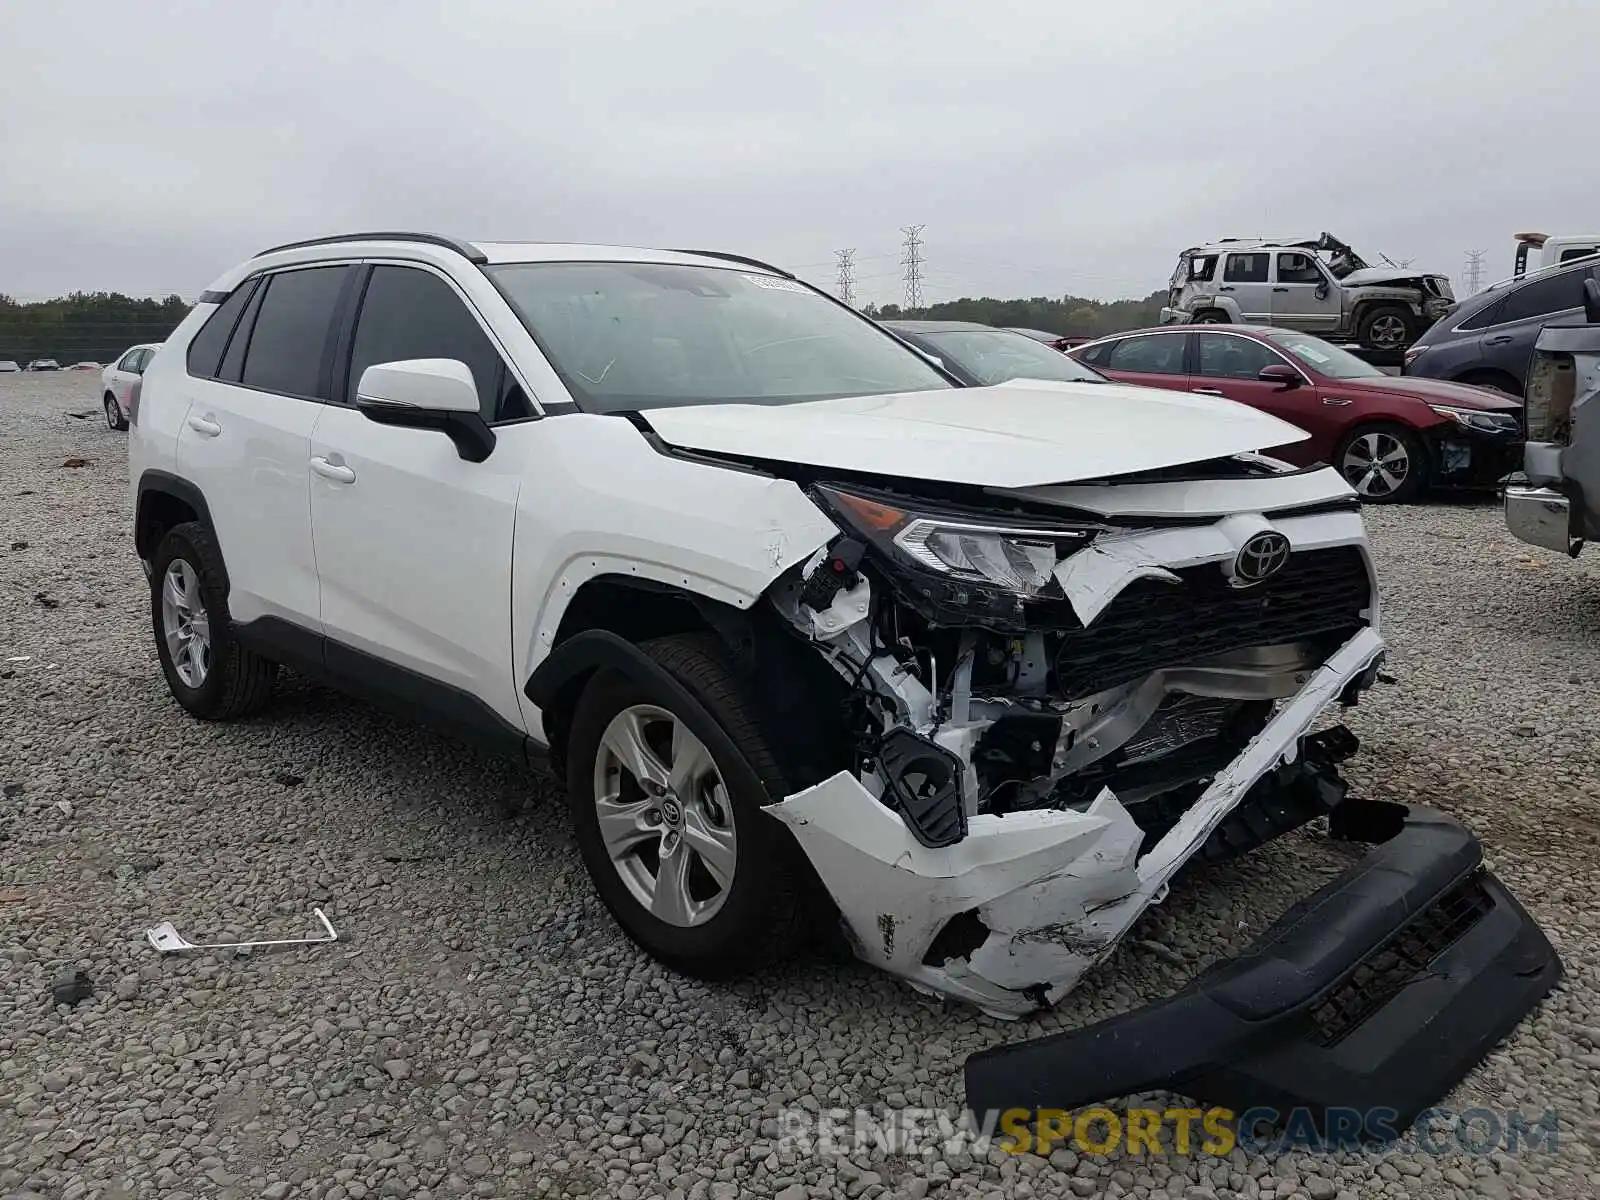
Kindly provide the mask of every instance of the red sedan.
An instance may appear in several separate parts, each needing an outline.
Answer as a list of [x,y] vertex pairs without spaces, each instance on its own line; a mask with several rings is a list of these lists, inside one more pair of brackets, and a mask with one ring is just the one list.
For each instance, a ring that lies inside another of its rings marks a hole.
[[1274,456],[1305,467],[1322,461],[1336,466],[1366,502],[1406,501],[1428,488],[1490,488],[1521,464],[1521,403],[1492,389],[1428,379],[1387,375],[1346,351],[1306,333],[1277,327],[1210,325],[1202,327],[1162,327],[1109,336],[1073,349],[1068,354],[1123,382],[1224,397],[1276,415],[1311,434],[1310,439],[1270,450]]

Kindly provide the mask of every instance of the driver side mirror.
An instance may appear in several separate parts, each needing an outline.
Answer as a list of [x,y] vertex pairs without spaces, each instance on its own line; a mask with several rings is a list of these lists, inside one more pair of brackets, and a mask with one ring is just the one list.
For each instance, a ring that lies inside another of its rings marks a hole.
[[1267,365],[1260,369],[1257,377],[1259,381],[1280,384],[1280,390],[1292,390],[1301,386],[1303,381],[1298,372],[1291,366],[1279,363]]
[[481,414],[477,388],[468,365],[455,359],[414,359],[375,364],[364,369],[357,386],[356,409],[370,420],[383,425],[440,431],[451,439],[460,457],[471,462],[485,461],[497,441],[494,433]]
[[1600,324],[1600,283],[1592,277],[1584,281],[1584,310],[1586,323],[1594,324]]

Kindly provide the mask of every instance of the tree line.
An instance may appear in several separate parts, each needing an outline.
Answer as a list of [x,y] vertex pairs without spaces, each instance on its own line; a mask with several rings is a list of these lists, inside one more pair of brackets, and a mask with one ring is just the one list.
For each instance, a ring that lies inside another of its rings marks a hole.
[[[52,300],[22,303],[0,293],[0,358],[22,362],[51,357],[65,366],[78,361],[111,362],[131,345],[164,341],[192,305],[175,294],[162,299],[136,298],[118,293],[75,293]],[[1027,299],[963,298],[908,311],[895,304],[865,306],[864,313],[876,319],[964,320],[999,326],[1035,328],[1064,335],[1095,336],[1156,324],[1167,293],[1158,291],[1144,298],[1108,302],[1068,295],[1058,299],[1043,297]]]
[[134,344],[163,342],[187,313],[192,305],[175,294],[162,299],[130,297],[117,292],[75,293],[51,300],[23,303],[0,293],[0,360],[14,360],[23,364],[34,359],[54,359],[66,367],[78,361],[111,362]]
[[895,304],[864,306],[864,314],[875,319],[963,320],[1003,327],[1033,328],[1068,336],[1100,336],[1159,323],[1160,311],[1168,298],[1164,289],[1141,299],[1128,299],[1108,302],[1066,295],[1058,299],[1039,297],[1028,299],[963,298],[908,311]]

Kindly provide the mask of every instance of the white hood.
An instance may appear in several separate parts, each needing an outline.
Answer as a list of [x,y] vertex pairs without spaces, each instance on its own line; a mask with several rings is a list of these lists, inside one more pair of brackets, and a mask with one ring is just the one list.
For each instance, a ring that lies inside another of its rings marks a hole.
[[1017,381],[985,388],[957,388],[778,405],[730,404],[646,409],[643,416],[667,443],[680,448],[858,472],[1000,488],[1035,487],[1154,470],[1297,442],[1310,435],[1280,419],[1230,401],[1186,393],[1114,384]]

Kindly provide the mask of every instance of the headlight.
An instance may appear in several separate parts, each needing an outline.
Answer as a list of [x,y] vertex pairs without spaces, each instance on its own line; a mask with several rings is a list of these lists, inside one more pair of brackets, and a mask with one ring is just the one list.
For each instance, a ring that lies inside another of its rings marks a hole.
[[1495,433],[1515,433],[1518,429],[1516,418],[1507,413],[1487,412],[1458,408],[1446,405],[1429,404],[1430,409],[1437,414],[1455,421],[1462,426],[1481,431]]
[[1095,530],[1024,521],[987,521],[982,518],[912,508],[897,499],[877,498],[819,485],[817,495],[838,518],[883,552],[903,563],[950,578],[989,586],[1024,598],[1037,596],[1053,583],[1053,570],[1058,561],[1090,541]]

